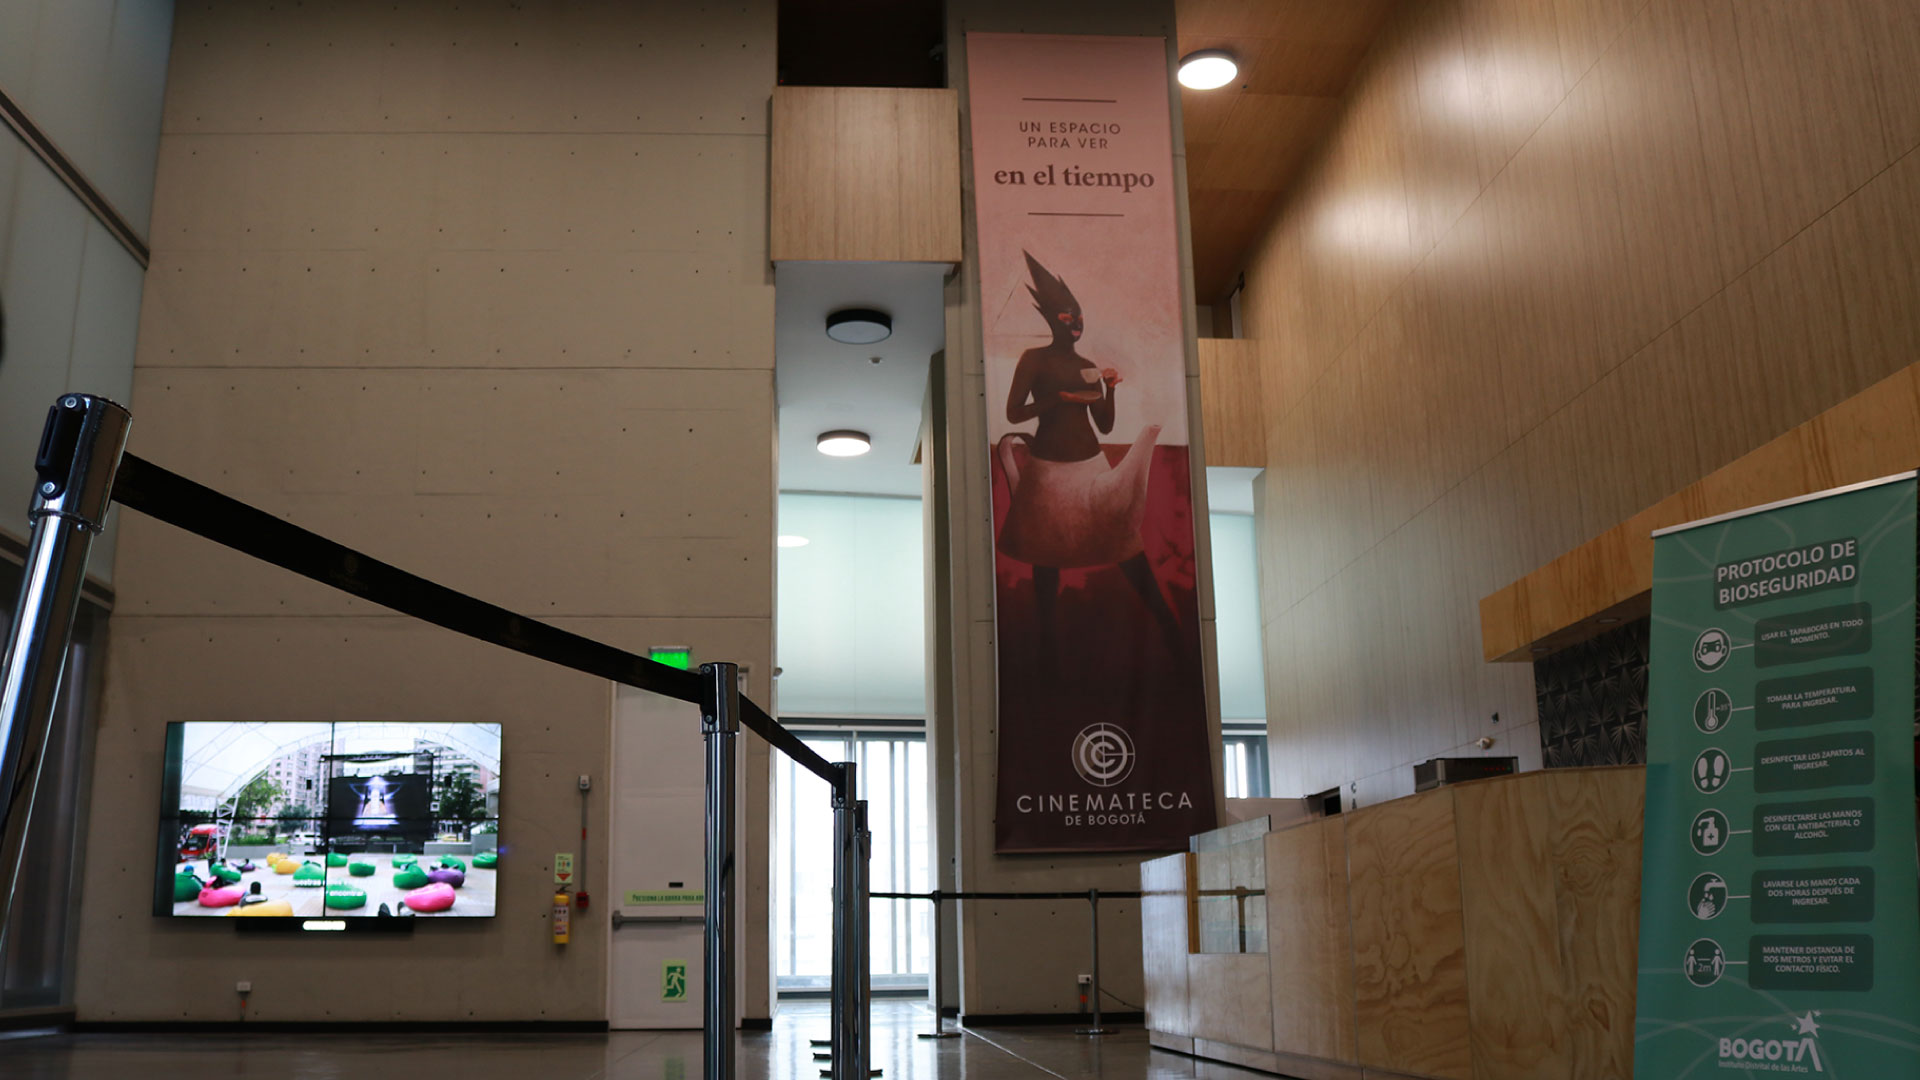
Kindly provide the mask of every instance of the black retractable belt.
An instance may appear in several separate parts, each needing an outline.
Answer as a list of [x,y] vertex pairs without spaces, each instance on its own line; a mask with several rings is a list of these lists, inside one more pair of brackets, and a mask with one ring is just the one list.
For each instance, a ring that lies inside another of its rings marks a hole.
[[[121,461],[112,492],[112,501],[302,576],[423,621],[562,666],[697,705],[703,701],[703,680],[695,673],[674,668],[490,604],[372,558],[128,453]],[[742,724],[820,777],[838,786],[841,772],[747,698],[741,697]]]

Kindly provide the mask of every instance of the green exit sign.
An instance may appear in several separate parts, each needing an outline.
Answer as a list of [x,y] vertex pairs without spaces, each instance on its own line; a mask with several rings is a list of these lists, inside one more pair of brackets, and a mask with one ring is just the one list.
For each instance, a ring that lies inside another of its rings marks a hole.
[[681,670],[692,670],[692,655],[690,647],[652,647],[649,651],[649,658],[657,663]]

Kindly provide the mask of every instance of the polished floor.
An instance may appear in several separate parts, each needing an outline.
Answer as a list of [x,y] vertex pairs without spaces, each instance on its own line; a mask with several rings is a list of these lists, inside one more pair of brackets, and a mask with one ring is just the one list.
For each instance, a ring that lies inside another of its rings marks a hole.
[[[61,1035],[0,1040],[0,1076],[8,1080],[356,1080],[375,1077],[428,1077],[461,1080],[700,1080],[700,1032],[616,1032],[605,1035]],[[1151,1049],[1141,1028],[1122,1028],[1098,1038],[1075,1035],[1070,1025],[967,1029],[960,1039],[922,1040],[915,1033],[931,1030],[931,1015],[921,1002],[879,1001],[874,1012],[875,1063],[885,1080],[1272,1080],[1264,1075]],[[809,1040],[827,1035],[825,1004],[805,1003],[783,1007],[772,1032],[741,1034],[737,1058],[739,1080],[816,1080],[818,1069]]]

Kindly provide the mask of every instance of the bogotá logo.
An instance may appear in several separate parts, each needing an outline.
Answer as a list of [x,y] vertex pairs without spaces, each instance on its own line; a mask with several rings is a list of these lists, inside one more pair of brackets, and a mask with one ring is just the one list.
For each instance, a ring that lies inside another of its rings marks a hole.
[[1130,773],[1136,761],[1136,753],[1131,739],[1123,729],[1108,723],[1096,723],[1081,730],[1075,737],[1072,749],[1072,759],[1074,767],[1082,779],[1095,786],[1108,787],[1122,782]]
[[1721,1067],[1753,1071],[1805,1073],[1825,1073],[1817,1039],[1820,1026],[1816,1018],[1820,1015],[1818,1011],[1809,1011],[1803,1016],[1789,1015],[1786,1022],[1793,1030],[1788,1038],[1771,1038],[1760,1036],[1750,1038],[1724,1037],[1719,1040],[1719,1063]]

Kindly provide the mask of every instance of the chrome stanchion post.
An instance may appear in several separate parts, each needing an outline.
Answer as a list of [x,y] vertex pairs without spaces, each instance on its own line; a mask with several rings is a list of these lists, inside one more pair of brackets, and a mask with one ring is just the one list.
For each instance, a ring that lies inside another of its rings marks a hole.
[[934,1031],[919,1033],[916,1037],[930,1039],[953,1038],[959,1037],[959,1032],[946,1030],[944,1026],[943,971],[940,961],[943,938],[943,895],[937,888],[928,896],[932,903],[931,937],[932,941],[929,970],[930,993],[935,1022]]
[[51,408],[35,462],[35,492],[29,515],[31,534],[21,587],[0,666],[0,886],[0,956],[4,955],[12,898],[27,838],[33,799],[53,720],[91,545],[103,526],[130,419],[126,409],[104,398],[69,393]]
[[853,1021],[854,1048],[852,1067],[855,1080],[866,1080],[879,1071],[872,1069],[870,894],[871,835],[868,818],[868,803],[864,800],[856,800],[853,809],[855,844],[851,912],[850,941],[855,958],[855,966],[850,998]]
[[842,780],[833,793],[834,838],[832,948],[830,1004],[830,1031],[831,1065],[828,1075],[834,1080],[856,1080],[852,1062],[858,1039],[853,1027],[854,1005],[851,992],[855,981],[853,967],[856,956],[853,933],[854,866],[857,843],[854,814],[858,772],[856,762],[840,763]]
[[737,664],[722,662],[703,664],[700,671],[707,680],[702,723],[706,752],[706,832],[703,1034],[704,1039],[703,1080],[733,1080],[735,1073],[735,1042],[734,1038],[736,921],[735,916],[736,782],[735,755],[740,716]]
[[1078,1034],[1097,1036],[1109,1033],[1101,1024],[1100,946],[1098,916],[1099,893],[1097,887],[1088,891],[1091,921],[1091,983],[1090,992],[1093,1018],[1091,1027],[1077,1030]]

